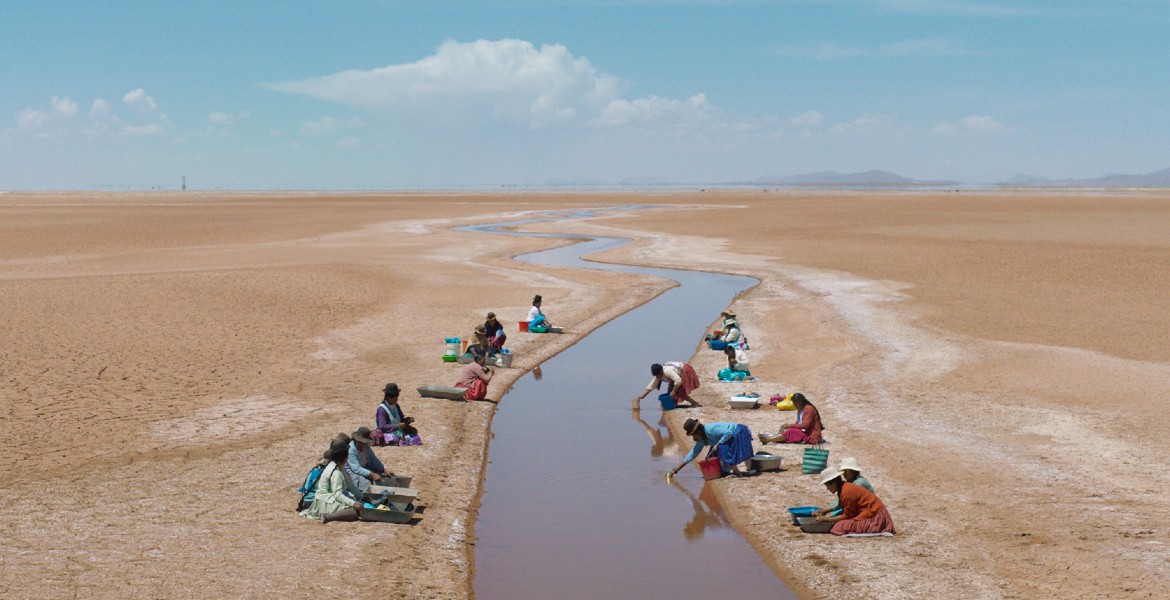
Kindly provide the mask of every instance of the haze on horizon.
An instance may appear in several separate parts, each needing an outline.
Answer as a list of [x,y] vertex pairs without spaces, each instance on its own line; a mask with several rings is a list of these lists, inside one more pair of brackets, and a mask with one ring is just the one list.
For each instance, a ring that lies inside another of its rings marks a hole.
[[0,81],[0,190],[178,187],[182,175],[197,189],[411,189],[542,184],[552,181],[620,182],[653,179],[684,184],[739,181],[825,171],[851,173],[880,169],[914,179],[990,183],[1025,173],[1055,179],[1093,178],[1110,173],[1150,173],[1170,166],[1170,35],[1170,3],[1165,0],[1057,1],[873,0],[515,1],[510,2],[357,0],[343,4],[293,1],[278,4],[211,1],[185,5],[134,0],[110,6],[74,0],[6,4],[0,19]]

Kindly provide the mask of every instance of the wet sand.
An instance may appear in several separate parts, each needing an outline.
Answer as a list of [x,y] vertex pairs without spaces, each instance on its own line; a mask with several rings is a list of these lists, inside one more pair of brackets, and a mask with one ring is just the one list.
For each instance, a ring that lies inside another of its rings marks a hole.
[[[1170,288],[1170,198],[1165,194],[1040,196],[740,192],[603,195],[89,195],[0,195],[0,354],[3,466],[0,597],[258,596],[358,592],[381,580],[406,598],[464,597],[469,591],[475,501],[493,405],[419,399],[410,389],[454,380],[455,367],[441,363],[442,337],[467,335],[489,309],[501,314],[517,356],[513,376],[665,288],[663,282],[619,274],[536,268],[507,259],[552,241],[451,232],[448,228],[531,210],[636,203],[669,204],[668,209],[595,220],[594,230],[640,240],[606,258],[639,264],[707,269],[751,275],[762,282],[734,303],[752,344],[755,384],[703,384],[704,419],[743,421],[756,431],[776,429],[789,416],[768,410],[731,412],[717,406],[732,390],[803,391],[821,408],[834,462],[855,455],[893,515],[900,534],[892,539],[852,540],[800,535],[787,525],[783,506],[824,501],[823,489],[796,471],[712,485],[728,515],[779,572],[811,597],[1133,598],[1170,596],[1169,502],[1163,499],[1167,415],[1161,409],[1170,387],[1169,314],[1162,308]],[[393,470],[414,474],[427,508],[421,524],[410,527],[358,523],[321,526],[292,514],[295,487],[334,433],[369,423],[386,380],[403,385],[405,411],[418,418],[426,445],[380,453]],[[518,336],[514,329],[535,289],[570,335]],[[701,350],[692,362],[706,379],[713,376],[722,355]],[[795,463],[799,449],[767,446]],[[498,398],[508,379],[492,383],[488,397]],[[677,430],[684,415],[666,419]]]

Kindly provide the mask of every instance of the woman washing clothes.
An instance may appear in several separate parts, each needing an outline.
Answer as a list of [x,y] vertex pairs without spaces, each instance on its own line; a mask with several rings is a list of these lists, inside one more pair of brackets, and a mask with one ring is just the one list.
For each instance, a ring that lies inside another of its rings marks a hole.
[[749,361],[747,355],[747,351],[733,345],[729,345],[724,348],[724,352],[727,359],[728,367],[718,372],[718,379],[725,381],[740,381],[745,379],[751,377]]
[[747,349],[747,341],[738,323],[735,312],[731,308],[722,312],[723,319],[722,328],[723,334],[716,339],[725,342],[730,346],[737,346],[745,350]]
[[489,354],[495,354],[502,350],[507,337],[504,331],[503,325],[499,322],[494,312],[488,312],[486,316],[486,320],[483,326],[487,340]]
[[688,401],[692,407],[702,406],[689,395],[701,385],[694,369],[688,363],[678,362],[669,362],[661,364],[656,363],[651,365],[652,379],[641,395],[635,398],[633,402],[634,408],[639,408],[641,400],[652,391],[659,389],[664,381],[667,385],[667,393],[675,400],[676,404],[684,400]]
[[[854,458],[850,457],[842,460],[841,464],[839,469],[845,482],[852,483],[860,486],[872,493],[876,493],[872,486],[865,477],[862,477],[859,462]],[[813,513],[816,516],[829,515],[833,516],[839,512],[840,506],[839,500],[835,500],[831,505],[820,509]]]
[[858,535],[895,534],[892,518],[882,502],[876,495],[859,485],[845,481],[840,471],[830,468],[822,471],[821,483],[832,493],[836,495],[843,514],[835,516],[820,515],[815,519],[819,523],[834,523],[830,533],[839,536],[853,534]]
[[491,369],[483,366],[486,360],[486,354],[476,353],[472,363],[467,364],[462,370],[454,386],[468,389],[463,398],[468,401],[482,400],[486,398],[487,389],[492,377]]
[[379,482],[384,477],[390,477],[394,474],[388,470],[377,457],[372,449],[373,440],[371,430],[366,427],[361,427],[352,433],[348,451],[348,458],[344,468],[355,486],[363,492],[372,485]]
[[795,393],[790,397],[797,412],[796,422],[785,425],[778,434],[759,434],[759,439],[762,444],[775,443],[814,444],[823,444],[822,430],[824,429],[818,409],[800,393]]
[[725,473],[729,471],[736,476],[751,475],[750,471],[746,473],[740,471],[738,465],[754,457],[750,429],[745,425],[727,422],[715,422],[704,425],[696,419],[690,418],[684,422],[684,431],[695,440],[695,445],[680,464],[667,474],[672,476],[697,457],[704,447],[711,446],[709,453],[713,452],[717,454],[721,462],[721,471]]

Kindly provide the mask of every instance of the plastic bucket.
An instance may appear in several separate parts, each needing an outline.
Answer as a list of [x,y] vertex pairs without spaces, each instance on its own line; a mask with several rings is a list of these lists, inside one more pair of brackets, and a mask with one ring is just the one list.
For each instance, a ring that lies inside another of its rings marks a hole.
[[705,480],[712,480],[722,478],[722,473],[720,459],[716,455],[699,462],[700,469]]
[[668,411],[676,409],[676,403],[669,393],[665,393],[659,395],[658,399],[664,411]]
[[528,332],[529,330],[529,322],[527,321],[520,321],[518,325],[519,331],[522,332]]
[[727,342],[716,340],[710,340],[709,345],[711,350],[721,351],[725,349],[727,345]]
[[501,367],[510,368],[512,365],[512,361],[513,355],[510,353],[502,353],[497,356],[497,366]]

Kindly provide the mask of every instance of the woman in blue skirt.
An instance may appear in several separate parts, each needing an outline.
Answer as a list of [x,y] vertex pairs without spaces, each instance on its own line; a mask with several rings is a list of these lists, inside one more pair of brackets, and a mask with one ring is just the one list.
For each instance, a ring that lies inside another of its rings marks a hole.
[[684,423],[684,431],[695,440],[695,445],[680,464],[670,472],[672,476],[697,457],[704,446],[711,446],[710,452],[716,452],[721,461],[721,470],[725,473],[729,471],[736,476],[750,475],[754,473],[739,471],[739,465],[753,457],[752,436],[749,428],[745,425],[727,422],[715,422],[704,425],[694,418],[689,418]]

